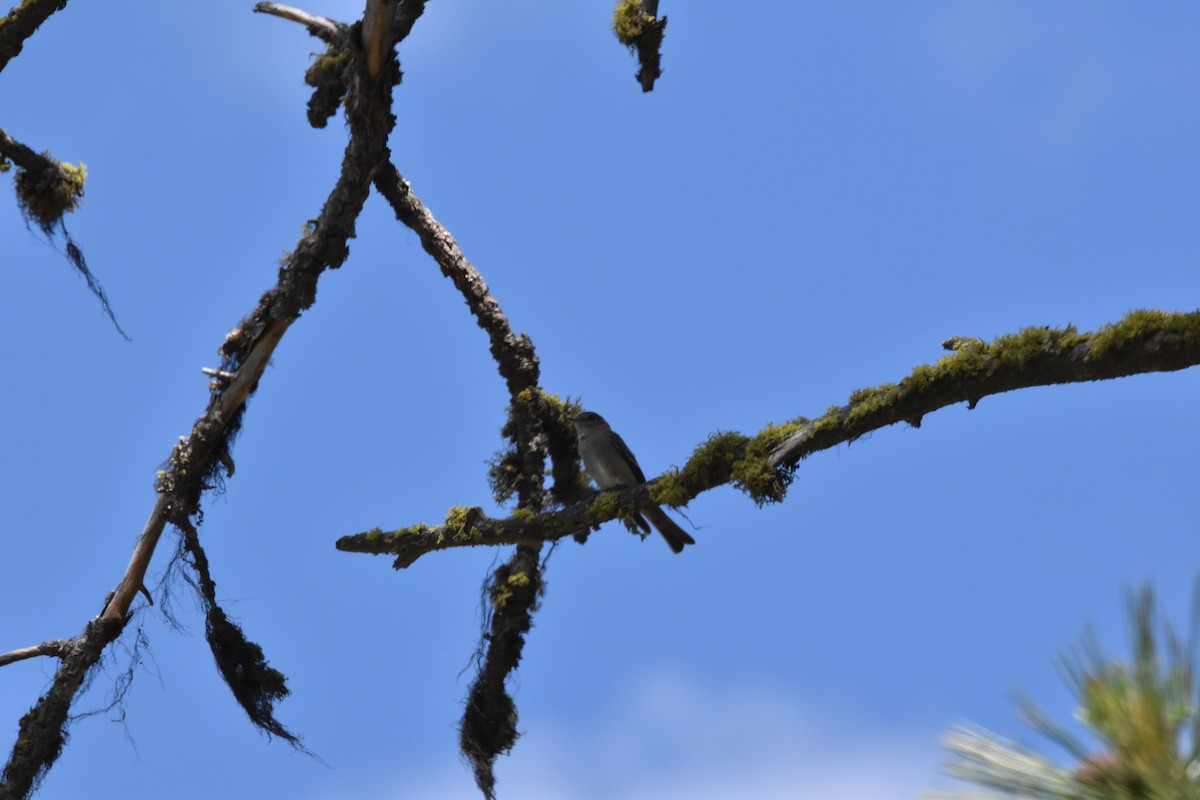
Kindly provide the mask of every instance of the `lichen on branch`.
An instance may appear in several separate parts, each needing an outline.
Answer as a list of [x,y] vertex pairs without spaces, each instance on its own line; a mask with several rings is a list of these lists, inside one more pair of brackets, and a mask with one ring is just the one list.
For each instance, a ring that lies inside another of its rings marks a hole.
[[[452,547],[534,543],[555,540],[634,513],[647,502],[681,508],[703,492],[727,483],[746,493],[758,505],[782,501],[801,461],[810,454],[853,441],[870,432],[902,421],[918,427],[926,413],[964,401],[973,408],[982,397],[1027,387],[1099,380],[1147,372],[1176,370],[1200,364],[1200,313],[1138,310],[1092,333],[1080,333],[1073,325],[1062,328],[1035,327],[999,337],[989,343],[969,337],[953,337],[942,344],[952,352],[930,365],[917,365],[904,380],[852,391],[847,404],[833,406],[815,420],[801,417],[779,424],[768,423],[752,437],[734,432],[716,433],[697,446],[687,462],[646,483],[618,491],[600,492],[584,500],[538,514],[526,507],[505,520],[488,517],[480,509],[452,510],[445,523],[432,527],[422,524],[386,533],[378,529],[338,539],[337,546],[341,551],[396,555],[395,568],[407,567],[425,553]],[[494,486],[515,467],[502,457],[491,467]]]
[[644,92],[651,92],[655,82],[661,75],[661,47],[667,21],[666,17],[657,17],[657,0],[618,0],[613,12],[612,29],[616,38],[638,56],[640,68],[636,76]]

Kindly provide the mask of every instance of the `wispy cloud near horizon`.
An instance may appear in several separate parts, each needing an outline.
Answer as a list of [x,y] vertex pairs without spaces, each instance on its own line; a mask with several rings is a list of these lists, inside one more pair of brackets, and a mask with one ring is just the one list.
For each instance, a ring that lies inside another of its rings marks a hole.
[[[936,734],[870,727],[777,685],[710,686],[685,673],[664,671],[641,675],[613,695],[605,713],[588,718],[572,717],[566,708],[557,719],[530,720],[515,755],[496,764],[500,796],[531,798],[829,798],[851,800],[918,796],[939,782],[937,772],[942,759]],[[458,775],[432,775],[404,785],[405,796],[460,797],[472,786],[466,767]]]

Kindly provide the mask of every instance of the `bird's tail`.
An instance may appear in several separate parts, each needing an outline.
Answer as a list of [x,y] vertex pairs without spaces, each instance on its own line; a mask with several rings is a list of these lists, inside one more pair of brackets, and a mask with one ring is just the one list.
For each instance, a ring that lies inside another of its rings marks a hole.
[[677,525],[662,509],[656,506],[647,506],[641,511],[649,521],[661,534],[675,553],[681,553],[686,545],[695,544],[694,538]]

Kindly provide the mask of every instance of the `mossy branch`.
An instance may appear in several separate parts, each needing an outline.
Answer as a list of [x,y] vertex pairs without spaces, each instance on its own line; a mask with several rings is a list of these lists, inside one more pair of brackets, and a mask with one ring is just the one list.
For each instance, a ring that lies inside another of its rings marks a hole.
[[1092,333],[1078,333],[1072,325],[1062,329],[1032,328],[985,343],[979,340],[955,337],[942,344],[954,352],[932,365],[922,365],[897,384],[890,383],[853,393],[847,405],[832,408],[822,417],[805,424],[775,447],[767,463],[771,468],[796,463],[808,454],[859,438],[866,433],[905,420],[917,428],[925,414],[964,401],[973,409],[982,397],[1030,387],[1111,379],[1149,372],[1180,370],[1200,363],[1200,311],[1171,313],[1153,310],[1138,310]]
[[63,643],[56,654],[60,662],[51,686],[20,720],[18,734],[8,761],[0,773],[0,800],[14,800],[30,796],[59,756],[67,741],[70,708],[77,693],[109,644],[118,637],[126,624],[128,618],[110,619],[98,617],[89,621],[80,635]]
[[640,68],[636,76],[644,92],[651,92],[655,82],[661,75],[661,49],[667,18],[657,16],[658,0],[618,0],[613,12],[612,29],[618,41],[637,54]]
[[27,217],[49,235],[66,213],[74,211],[83,195],[86,178],[86,166],[82,164],[75,165],[54,160],[46,153],[39,154],[0,129],[0,171],[7,171],[13,164],[18,168],[16,186],[18,203]]
[[557,511],[540,514],[518,508],[511,517],[499,519],[488,516],[481,508],[457,506],[450,509],[443,523],[432,526],[421,524],[386,532],[379,528],[337,539],[336,548],[341,551],[378,555],[387,554],[395,555],[394,568],[401,569],[408,567],[422,555],[440,550],[478,546],[536,545],[568,536],[634,512],[651,498],[654,482],[623,490],[597,493],[590,499]]
[[64,8],[68,0],[24,0],[12,8],[8,14],[0,18],[0,72],[4,69],[8,62],[22,51],[24,43],[52,14]]
[[585,501],[540,515],[521,508],[505,519],[490,518],[480,508],[455,507],[440,526],[417,525],[388,532],[378,529],[340,538],[335,545],[344,552],[396,555],[395,568],[405,568],[425,553],[458,547],[527,544],[556,540],[632,513],[647,502],[681,508],[702,492],[730,482],[760,504],[782,501],[799,462],[809,454],[856,440],[869,432],[903,421],[918,427],[925,414],[963,401],[973,408],[982,397],[1028,387],[1109,379],[1149,372],[1180,370],[1200,363],[1200,311],[1174,313],[1140,310],[1093,333],[1078,333],[1071,325],[1063,329],[1032,328],[985,343],[978,339],[952,338],[942,344],[953,352],[934,364],[917,366],[904,380],[854,392],[846,405],[833,407],[813,421],[801,417],[781,425],[769,424],[752,437],[730,432],[715,434],[699,446],[685,464],[647,483],[619,491],[602,492]]
[[[423,247],[463,297],[476,322],[488,335],[491,353],[511,396],[503,432],[509,446],[496,459],[489,474],[496,495],[518,500],[516,515],[534,517],[550,502],[572,500],[579,494],[578,461],[565,413],[570,405],[540,389],[538,360],[530,337],[514,332],[479,271],[466,258],[454,238],[421,201],[392,163],[376,172],[373,185],[390,204],[398,220],[418,234]],[[492,612],[485,621],[477,674],[470,687],[460,728],[460,749],[473,766],[476,782],[486,799],[495,797],[494,760],[509,751],[517,739],[515,704],[505,685],[517,666],[541,591],[540,547],[545,539],[538,537],[519,543],[513,556],[491,576]],[[477,534],[482,512],[478,509],[452,508],[445,526],[451,538],[466,544]],[[546,459],[550,459],[554,484],[548,492],[545,487]],[[527,581],[518,592],[509,582],[516,575]],[[398,8],[397,25],[404,26],[399,13],[411,4],[403,2]]]
[[[488,335],[491,354],[511,396],[503,432],[509,446],[494,461],[489,475],[496,495],[519,500],[514,516],[535,517],[551,500],[566,501],[578,496],[578,461],[564,411],[569,405],[539,387],[539,363],[530,337],[514,332],[479,271],[468,260],[449,231],[433,215],[390,162],[376,173],[373,185],[390,204],[398,220],[419,235],[422,246],[463,297],[476,322]],[[477,784],[486,798],[495,797],[494,761],[516,742],[516,705],[506,688],[507,679],[517,667],[542,585],[538,552],[545,538],[533,537],[527,540],[509,539],[518,546],[513,556],[492,575],[491,585],[507,591],[507,574],[528,576],[526,589],[505,594],[502,604],[493,590],[493,609],[484,626],[482,658],[469,691],[460,728],[460,749],[472,764]],[[455,508],[448,515],[444,530],[424,540],[436,547],[448,537],[463,545],[488,527],[479,509]],[[544,479],[547,457],[555,483],[547,493]],[[376,537],[373,532],[361,541],[373,548]],[[421,528],[411,542],[419,541],[424,532]],[[397,567],[408,565],[398,557]]]
[[472,764],[477,785],[487,800],[496,798],[494,767],[496,758],[511,751],[519,736],[517,707],[506,687],[507,680],[521,661],[526,635],[532,627],[532,619],[544,586],[540,561],[540,542],[536,546],[519,545],[510,560],[495,571],[488,583],[489,610],[485,636],[488,646],[469,690],[460,727],[460,750]]

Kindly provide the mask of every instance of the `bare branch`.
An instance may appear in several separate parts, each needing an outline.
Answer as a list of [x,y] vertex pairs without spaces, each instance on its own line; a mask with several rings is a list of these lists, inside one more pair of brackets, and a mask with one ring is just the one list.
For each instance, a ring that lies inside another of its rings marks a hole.
[[[526,334],[515,333],[480,273],[466,257],[451,234],[413,192],[409,183],[389,161],[376,175],[374,185],[390,204],[398,219],[417,234],[423,247],[434,259],[442,272],[460,292],[477,323],[488,334],[491,354],[510,393],[513,430],[508,432],[517,450],[516,459],[522,475],[534,476],[540,485],[545,451],[551,458],[554,482],[551,492],[558,502],[570,502],[579,499],[578,463],[573,432],[565,421],[562,403],[542,391],[538,384],[540,367],[532,342]],[[540,442],[536,449],[521,442]]]
[[51,640],[32,647],[14,650],[0,655],[0,666],[39,656],[63,657],[69,644],[67,640]]
[[228,382],[232,380],[236,377],[236,373],[233,373],[215,368],[202,367],[201,372],[224,382]]
[[434,258],[443,274],[450,279],[463,296],[478,325],[488,334],[492,355],[507,384],[511,396],[515,397],[526,389],[536,387],[539,377],[539,367],[532,343],[528,336],[514,334],[506,318],[481,275],[461,251],[456,240],[412,191],[410,185],[389,161],[375,176],[374,185],[390,204],[398,220],[417,234],[424,249]]
[[253,12],[272,15],[304,25],[308,30],[310,34],[328,42],[337,38],[345,26],[327,18],[311,14],[299,9],[272,2],[259,2],[254,7]]
[[362,25],[363,49],[366,55],[367,73],[373,78],[377,77],[389,50],[395,45],[391,35],[391,28],[394,22],[397,0],[367,0]]

